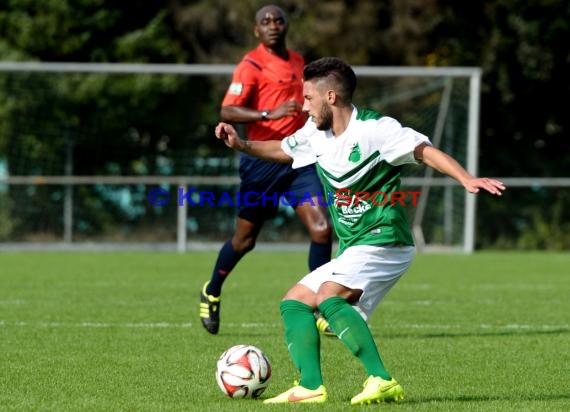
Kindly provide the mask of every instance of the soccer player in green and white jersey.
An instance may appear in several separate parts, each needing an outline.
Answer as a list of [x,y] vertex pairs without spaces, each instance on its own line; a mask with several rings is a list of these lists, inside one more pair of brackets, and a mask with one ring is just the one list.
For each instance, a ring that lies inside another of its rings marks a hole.
[[372,111],[358,109],[351,103],[356,84],[356,77],[351,67],[338,58],[322,58],[304,66],[304,111],[310,115],[308,122],[293,135],[280,141],[243,141],[231,125],[220,122],[215,132],[229,147],[271,161],[290,163],[296,168],[315,162],[326,193],[335,193],[329,206],[334,228],[340,242],[337,257],[304,277],[287,292],[280,305],[287,346],[293,361],[300,374],[300,380],[294,387],[264,403],[322,403],[327,399],[320,363],[320,337],[314,321],[313,311],[318,310],[324,315],[339,338],[362,363],[367,375],[362,392],[352,398],[351,405],[403,400],[403,388],[386,370],[366,320],[386,294],[409,268],[415,252],[413,240],[401,201],[390,201],[391,195],[400,194],[400,166],[407,163],[422,163],[454,178],[470,193],[477,193],[482,189],[499,196],[506,187],[499,180],[473,177],[450,156],[432,146],[426,136],[402,125],[394,119]]

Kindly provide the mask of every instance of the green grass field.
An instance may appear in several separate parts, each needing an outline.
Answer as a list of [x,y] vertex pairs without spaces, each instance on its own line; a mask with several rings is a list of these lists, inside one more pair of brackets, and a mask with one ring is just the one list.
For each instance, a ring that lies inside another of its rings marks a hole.
[[[330,399],[325,405],[264,405],[258,400],[233,400],[225,397],[217,387],[214,376],[216,360],[225,348],[240,343],[254,344],[266,351],[274,370],[265,398],[289,388],[296,377],[283,340],[278,304],[283,293],[306,271],[305,253],[253,252],[245,258],[226,283],[222,303],[222,324],[219,336],[210,336],[202,329],[198,317],[198,291],[209,276],[215,253],[192,252],[182,255],[171,253],[0,253],[0,411],[220,411],[296,410],[327,411],[360,410],[349,405],[350,398],[359,392],[365,378],[363,370],[337,338],[322,338],[323,372]],[[388,368],[406,390],[405,402],[362,408],[398,411],[570,411],[570,253],[496,253],[465,255],[418,255],[411,269],[379,307],[369,322]]]

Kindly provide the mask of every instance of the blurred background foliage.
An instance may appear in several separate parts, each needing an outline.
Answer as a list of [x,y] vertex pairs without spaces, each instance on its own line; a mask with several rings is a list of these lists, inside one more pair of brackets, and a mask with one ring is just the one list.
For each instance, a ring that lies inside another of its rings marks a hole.
[[[564,102],[570,91],[570,2],[566,0],[480,0],[460,3],[449,0],[287,0],[275,2],[289,13],[291,24],[288,46],[301,52],[308,61],[327,55],[339,56],[354,65],[403,66],[475,66],[483,68],[479,169],[481,175],[510,177],[527,176],[567,176],[570,163],[568,106]],[[24,73],[17,76],[0,76],[0,155],[10,174],[62,174],[66,149],[71,143],[74,151],[74,175],[113,174],[181,174],[208,173],[196,167],[196,157],[229,156],[212,138],[212,129],[218,120],[219,100],[228,78],[188,84],[173,76],[128,77],[108,88],[104,74],[78,78],[56,75],[39,78]],[[0,3],[0,61],[163,63],[237,63],[244,53],[257,44],[252,32],[254,12],[267,2],[248,0],[225,1],[147,0],[5,0]],[[501,202],[481,195],[478,210],[478,247],[566,249],[570,247],[569,190],[522,189],[509,190]],[[18,198],[0,193],[0,236],[6,238],[20,222],[8,221],[6,210],[13,208]],[[25,99],[11,100],[9,91],[17,82],[33,92]],[[108,153],[101,151],[98,139],[112,135],[113,164],[108,163]],[[101,214],[100,205],[86,203],[82,213]],[[43,133],[40,137],[30,131],[41,118]],[[21,158],[23,152],[31,159],[25,164],[10,159]],[[54,104],[53,95],[63,96],[65,104]],[[28,133],[20,124],[30,124]],[[149,96],[149,90],[161,91]],[[59,132],[63,123],[66,133]]]

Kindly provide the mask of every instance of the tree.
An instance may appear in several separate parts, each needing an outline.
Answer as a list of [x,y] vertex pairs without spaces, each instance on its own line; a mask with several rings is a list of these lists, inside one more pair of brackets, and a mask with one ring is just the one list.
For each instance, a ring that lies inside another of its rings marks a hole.
[[[190,82],[188,78],[172,76],[133,75],[28,73],[0,73],[0,159],[4,158],[9,174],[63,174],[69,145],[73,147],[74,173],[78,175],[186,173],[165,159],[175,153],[188,154],[200,149],[200,140],[210,140],[210,133],[200,125],[205,121],[213,123],[216,114],[202,108],[209,107],[210,91],[207,81]],[[40,2],[16,0],[0,6],[0,58],[14,60],[109,62],[117,61],[171,63],[185,61],[188,57],[170,29],[168,12],[159,1],[124,1],[108,0],[73,2],[62,0],[48,0]],[[62,197],[42,186],[31,192],[24,187],[11,187],[11,197],[29,206],[19,212],[24,215],[12,229],[12,233],[25,233],[31,230],[48,232],[61,227],[61,221],[49,213],[37,214],[49,204],[56,208],[61,207]],[[143,216],[119,210],[113,197],[81,190],[76,203],[86,230],[100,231],[111,222]],[[2,202],[2,208],[12,207],[6,202]],[[46,197],[54,201],[46,204]]]

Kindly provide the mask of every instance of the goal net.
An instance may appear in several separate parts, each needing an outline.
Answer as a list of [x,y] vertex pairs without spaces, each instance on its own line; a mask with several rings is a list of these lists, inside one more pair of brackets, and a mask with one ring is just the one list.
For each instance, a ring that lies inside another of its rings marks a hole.
[[[213,138],[213,129],[218,120],[219,104],[229,83],[233,65],[197,65],[10,63],[0,63],[0,242],[90,242],[94,244],[109,242],[168,244],[174,242],[185,251],[187,241],[223,241],[233,230],[235,210],[230,204],[211,206],[177,205],[178,193],[209,191],[216,196],[224,192],[233,193],[237,190],[237,156]],[[435,145],[449,153],[472,172],[476,172],[480,70],[475,68],[450,68],[372,67],[356,66],[359,81],[354,104],[379,111],[427,135]],[[425,167],[407,165],[403,172],[403,190],[422,192],[413,204],[406,205],[419,249],[474,250],[475,200],[456,184]],[[305,230],[289,208],[283,207],[276,218],[266,224],[260,240],[290,242],[306,240]],[[149,202],[149,191],[160,187],[171,199],[163,207]]]
[[[409,126],[427,135],[435,146],[450,154],[473,174],[477,173],[478,121],[479,114],[480,70],[476,68],[361,68],[358,72],[362,79],[359,86],[364,100],[367,105],[377,108],[384,113],[398,119],[405,126]],[[454,181],[426,167],[406,166],[403,172],[403,186],[421,193],[416,204],[408,209],[416,243],[420,249],[473,251],[475,239],[475,197],[469,194]]]

